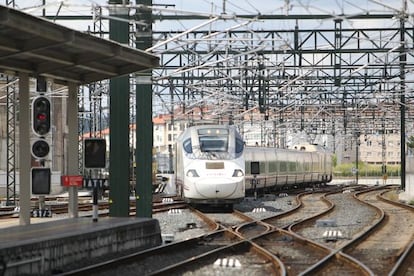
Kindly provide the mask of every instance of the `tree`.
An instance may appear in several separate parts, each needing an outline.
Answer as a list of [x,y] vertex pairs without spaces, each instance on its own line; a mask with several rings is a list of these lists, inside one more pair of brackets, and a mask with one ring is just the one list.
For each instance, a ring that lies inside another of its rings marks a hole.
[[410,136],[408,139],[407,144],[408,149],[408,153],[409,155],[413,155],[414,153],[414,136]]

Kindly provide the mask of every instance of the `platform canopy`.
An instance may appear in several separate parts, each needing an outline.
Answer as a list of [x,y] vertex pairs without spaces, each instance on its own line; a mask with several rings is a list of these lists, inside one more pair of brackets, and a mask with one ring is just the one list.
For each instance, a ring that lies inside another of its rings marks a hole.
[[45,19],[27,14],[11,8],[0,6],[0,73],[12,75],[22,72],[28,73],[30,77],[42,76],[54,79],[54,82],[64,84],[71,82],[79,84],[85,84],[152,68],[157,67],[160,60],[155,56],[134,48],[112,41],[100,38],[56,24]]

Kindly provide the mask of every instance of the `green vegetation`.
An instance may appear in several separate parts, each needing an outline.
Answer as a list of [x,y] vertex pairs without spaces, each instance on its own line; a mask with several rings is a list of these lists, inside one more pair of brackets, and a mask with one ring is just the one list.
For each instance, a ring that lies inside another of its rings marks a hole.
[[[366,164],[362,162],[358,163],[359,176],[364,177],[376,177],[383,176],[382,165],[376,165]],[[334,176],[343,177],[349,177],[354,175],[352,172],[352,168],[357,168],[355,163],[349,163],[337,165],[337,157],[338,156],[334,155],[332,160],[334,167]],[[387,165],[386,173],[388,177],[396,177],[400,176],[400,165]],[[408,153],[410,155],[414,155],[414,136],[409,136],[406,142]]]
[[410,156],[411,155],[414,153],[414,136],[410,136],[410,138],[409,136],[406,143],[407,143],[408,152]]
[[[382,169],[382,165],[378,165],[366,164],[362,162],[358,163],[359,176],[364,177],[376,177],[383,176]],[[357,167],[355,163],[347,163],[345,164],[341,164],[334,167],[334,176],[341,177],[346,177],[353,176],[352,169]],[[387,177],[394,176],[400,176],[400,165],[387,165]]]

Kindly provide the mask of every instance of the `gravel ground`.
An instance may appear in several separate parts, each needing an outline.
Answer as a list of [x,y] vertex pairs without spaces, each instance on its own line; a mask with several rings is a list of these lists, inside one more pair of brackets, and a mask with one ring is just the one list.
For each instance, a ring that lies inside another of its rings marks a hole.
[[[351,239],[355,235],[362,232],[371,222],[375,217],[375,211],[366,205],[361,203],[353,198],[351,193],[344,194],[337,194],[329,195],[327,198],[335,204],[335,208],[333,212],[317,220],[311,225],[307,225],[308,227],[299,230],[298,234],[318,242],[324,243],[330,247],[337,248],[343,245]],[[339,237],[337,242],[326,241],[326,238],[323,236],[326,231],[339,231],[343,237]]]
[[[298,234],[322,243],[326,243],[330,247],[340,247],[356,234],[360,233],[375,216],[375,212],[365,205],[359,203],[352,198],[352,193],[345,194],[336,194],[328,196],[329,200],[333,201],[336,206],[335,211],[320,219],[300,230]],[[170,213],[156,213],[153,217],[159,221],[164,242],[178,241],[202,235],[210,231],[205,223],[189,210],[185,209],[181,209],[181,211]],[[244,201],[239,204],[235,204],[234,208],[253,218],[260,220],[288,211],[296,206],[296,195],[291,195],[281,194],[279,195],[266,195],[256,199],[252,197],[246,197]],[[324,233],[331,230],[339,231],[342,235],[337,242],[325,241]]]
[[153,218],[158,220],[160,226],[163,242],[166,243],[183,240],[200,236],[210,231],[206,223],[188,209],[174,209],[169,212],[164,212],[153,214]]
[[[154,214],[153,217],[159,221],[160,226],[163,239],[165,243],[187,239],[202,235],[210,231],[205,223],[196,215],[187,209],[176,209],[170,212],[163,212]],[[270,217],[293,208],[296,206],[296,195],[279,194],[281,195],[266,195],[256,199],[252,197],[246,197],[244,201],[239,204],[235,204],[234,208],[256,219],[262,219]],[[228,210],[223,210],[224,214]]]
[[249,216],[259,220],[274,216],[278,214],[282,213],[294,208],[297,204],[296,199],[296,195],[289,195],[285,193],[278,194],[280,195],[267,194],[262,197],[258,197],[256,200],[254,197],[246,197],[244,201],[239,204],[234,205],[234,209],[236,209],[244,213]]

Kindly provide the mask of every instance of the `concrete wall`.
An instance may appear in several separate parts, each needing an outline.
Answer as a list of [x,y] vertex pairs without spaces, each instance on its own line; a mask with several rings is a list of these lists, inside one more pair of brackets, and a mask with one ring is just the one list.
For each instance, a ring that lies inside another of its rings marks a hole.
[[[0,257],[7,266],[6,272],[2,275],[52,275],[52,271],[57,272],[66,266],[74,264],[79,266],[80,264],[87,265],[91,265],[96,258],[111,254],[121,253],[128,250],[144,250],[161,244],[161,231],[157,220],[140,218],[130,219],[108,218],[110,223],[101,224],[95,223],[85,230],[66,230],[63,233],[61,229],[66,225],[58,221],[47,223],[56,225],[48,230],[44,229],[41,224],[31,225],[31,231],[37,233],[38,238],[29,238],[22,234],[22,240],[18,242],[8,242],[0,244]],[[79,225],[85,224],[86,217],[77,220]],[[71,229],[69,223],[67,228]],[[93,223],[89,217],[90,223]],[[9,231],[13,231],[12,227]]]
[[405,192],[399,194],[399,198],[402,200],[407,201],[407,202],[414,201],[414,156],[407,156],[406,159],[406,187]]

